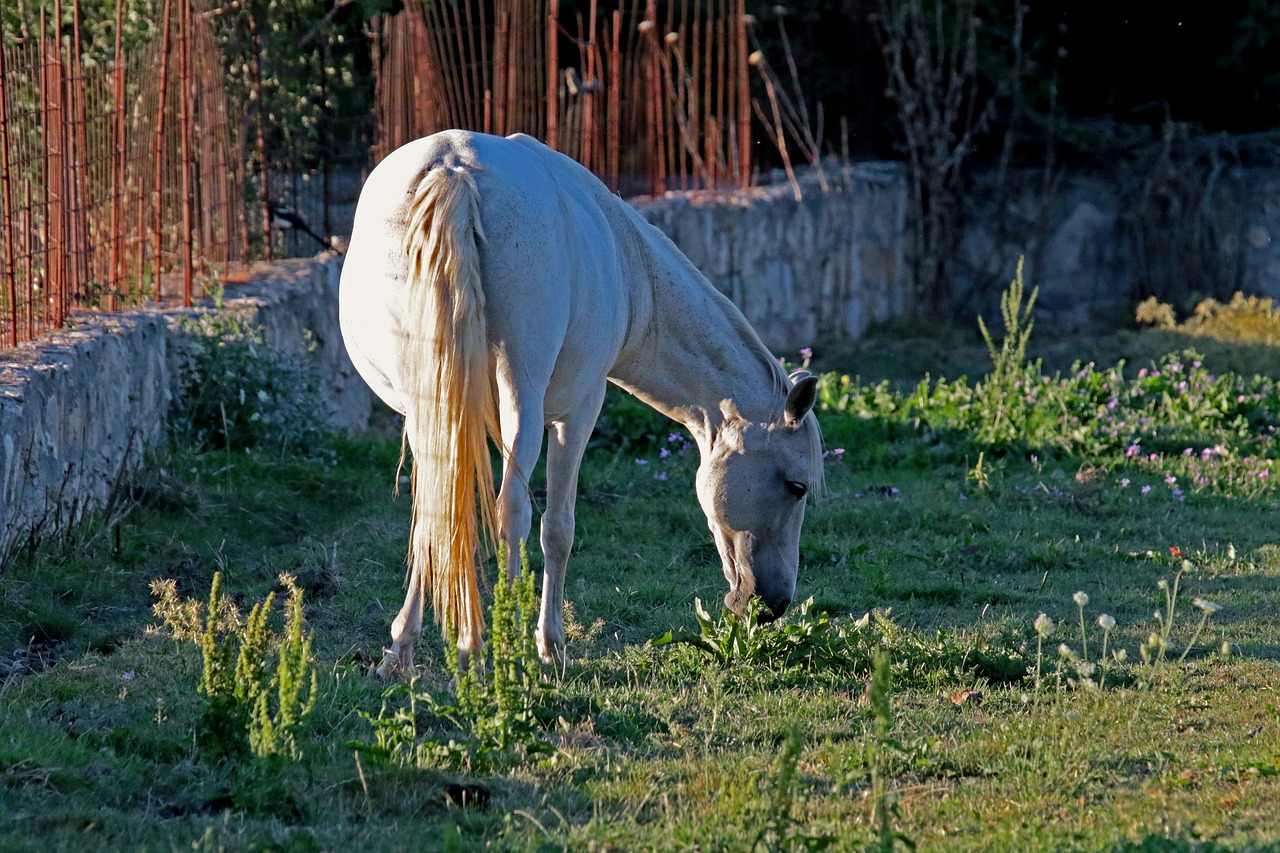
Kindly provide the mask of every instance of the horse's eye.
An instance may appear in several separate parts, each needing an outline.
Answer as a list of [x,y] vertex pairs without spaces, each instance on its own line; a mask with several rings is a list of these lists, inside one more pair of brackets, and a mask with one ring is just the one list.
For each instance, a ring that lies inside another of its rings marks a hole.
[[787,489],[791,495],[797,499],[804,499],[808,490],[808,485],[800,481],[788,480],[785,483]]

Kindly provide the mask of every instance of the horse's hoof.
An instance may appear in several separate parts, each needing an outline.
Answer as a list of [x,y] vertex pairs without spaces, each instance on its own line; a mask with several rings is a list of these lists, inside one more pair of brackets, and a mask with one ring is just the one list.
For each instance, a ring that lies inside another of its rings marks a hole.
[[413,670],[412,656],[406,658],[390,649],[385,649],[383,662],[376,670],[377,675],[383,682],[394,682],[408,680]]
[[558,643],[554,642],[546,643],[540,635],[538,641],[538,651],[540,660],[545,664],[552,666],[558,671],[562,671],[567,667],[569,660],[567,656],[566,647],[563,642]]

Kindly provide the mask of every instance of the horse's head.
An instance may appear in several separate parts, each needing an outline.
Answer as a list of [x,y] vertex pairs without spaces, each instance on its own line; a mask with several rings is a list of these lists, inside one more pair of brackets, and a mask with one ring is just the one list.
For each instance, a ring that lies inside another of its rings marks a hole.
[[775,619],[783,614],[794,596],[799,561],[799,542],[808,492],[822,484],[821,443],[817,422],[811,411],[816,395],[817,377],[797,372],[782,408],[768,422],[754,423],[738,415],[732,404],[725,404],[725,420],[704,448],[696,482],[698,497],[712,531],[730,589],[724,604],[735,612],[741,613],[751,597],[758,595]]

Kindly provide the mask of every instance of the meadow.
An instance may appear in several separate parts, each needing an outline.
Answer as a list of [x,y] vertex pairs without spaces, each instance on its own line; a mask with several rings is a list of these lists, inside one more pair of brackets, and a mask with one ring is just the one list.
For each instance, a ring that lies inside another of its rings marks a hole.
[[[450,671],[441,640],[427,629],[414,683],[388,686],[372,676],[401,597],[409,498],[395,498],[399,441],[394,416],[380,412],[368,434],[339,438],[287,432],[299,419],[268,405],[284,391],[244,387],[267,369],[231,369],[216,423],[186,422],[172,449],[128,483],[130,513],[89,520],[72,536],[16,557],[0,575],[0,850],[890,850],[1263,850],[1280,845],[1280,532],[1276,531],[1280,394],[1269,303],[1210,307],[1193,323],[1095,338],[1032,336],[1024,299],[1011,291],[1001,331],[889,328],[858,344],[787,355],[824,373],[819,410],[827,444],[827,492],[808,507],[796,606],[776,624],[721,613],[724,579],[692,487],[697,455],[677,427],[612,389],[581,474],[577,537],[566,586],[569,665],[539,667],[527,639],[528,585],[497,596],[487,682]],[[275,607],[249,615],[274,590]]]

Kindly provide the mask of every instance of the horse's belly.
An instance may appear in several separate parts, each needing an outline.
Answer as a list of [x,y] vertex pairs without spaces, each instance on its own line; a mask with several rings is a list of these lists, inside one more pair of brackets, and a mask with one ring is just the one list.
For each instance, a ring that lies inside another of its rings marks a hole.
[[401,389],[400,364],[404,332],[398,318],[401,314],[402,289],[389,280],[382,263],[371,263],[353,242],[352,250],[345,260],[340,292],[339,316],[343,338],[354,366],[376,395],[394,410],[404,413],[406,406]]

